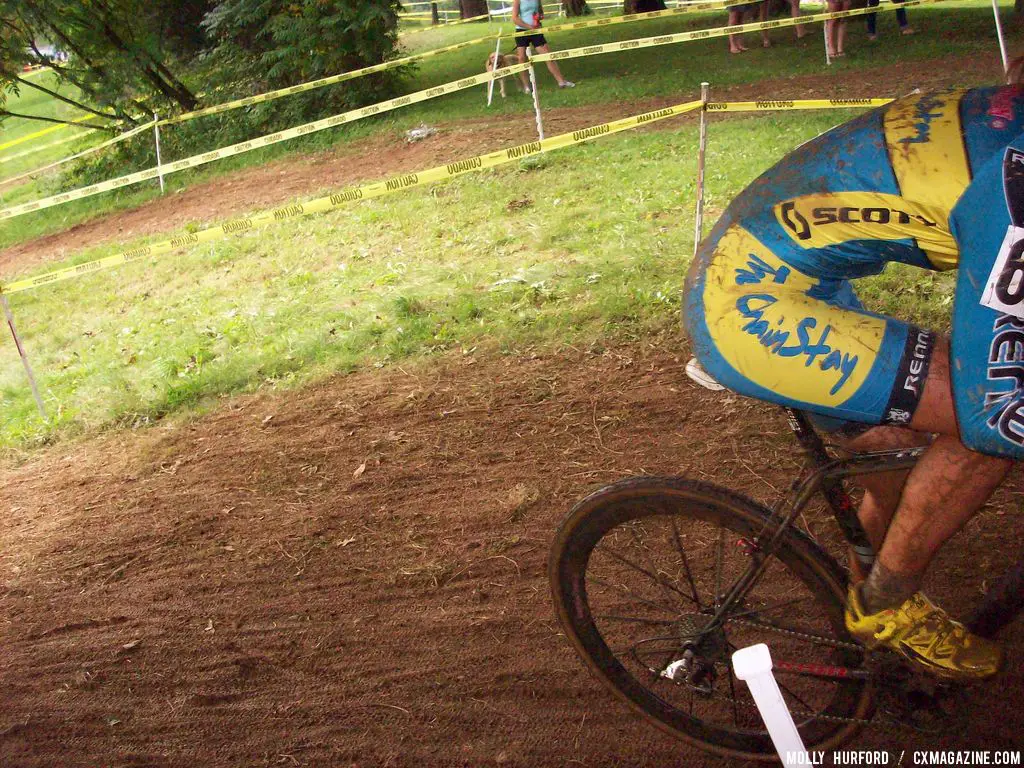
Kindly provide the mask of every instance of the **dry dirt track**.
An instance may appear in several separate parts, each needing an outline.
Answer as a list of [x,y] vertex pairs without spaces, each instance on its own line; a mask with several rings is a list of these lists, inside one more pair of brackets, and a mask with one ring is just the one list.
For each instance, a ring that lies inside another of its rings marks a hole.
[[[724,481],[759,497],[786,482],[794,455],[780,415],[755,403],[706,395],[684,379],[671,337],[639,349],[483,361],[455,356],[434,366],[336,378],[304,393],[234,399],[219,412],[184,426],[120,435],[62,450],[4,474],[2,536],[0,764],[15,766],[159,765],[628,766],[719,765],[635,719],[588,676],[554,623],[544,572],[545,552],[556,526],[574,499],[596,484],[634,473],[680,473]],[[1017,553],[1024,523],[1017,512],[1020,479],[953,544],[938,566],[930,589],[955,611],[966,611],[982,583]],[[966,730],[935,737],[871,732],[860,745],[898,749],[939,744],[988,748],[1020,744],[1023,636],[1019,623],[1009,632],[1010,668],[1000,680],[969,695],[958,722]]]
[[[588,676],[555,625],[544,572],[547,544],[572,501],[600,483],[637,473],[681,473],[725,483],[762,499],[787,482],[794,469],[792,442],[774,408],[698,391],[681,374],[686,355],[675,336],[625,348],[515,357],[451,357],[432,363],[332,379],[305,392],[231,399],[216,413],[194,421],[59,446],[24,465],[0,469],[0,766],[683,766],[720,765],[640,722]],[[20,269],[100,235],[115,238],[152,231],[172,208],[183,222],[275,203],[359,178],[378,178],[381,168],[352,166],[344,156],[327,156],[251,172],[0,255],[0,270]],[[941,735],[869,732],[857,746],[891,749],[950,746],[990,749],[1021,745],[1024,631],[1019,622],[1008,631],[1009,668],[998,681],[967,694],[962,712]],[[986,580],[1021,552],[1020,477],[941,556],[928,589],[955,613],[966,613]],[[468,123],[439,135],[437,145],[393,146],[391,173],[528,138],[525,128]],[[847,87],[782,79],[771,95],[841,94],[876,95],[867,76]],[[993,65],[988,57],[942,76],[979,80]],[[602,113],[553,115],[568,129],[616,116]],[[936,84],[937,66],[901,73],[913,84]]]

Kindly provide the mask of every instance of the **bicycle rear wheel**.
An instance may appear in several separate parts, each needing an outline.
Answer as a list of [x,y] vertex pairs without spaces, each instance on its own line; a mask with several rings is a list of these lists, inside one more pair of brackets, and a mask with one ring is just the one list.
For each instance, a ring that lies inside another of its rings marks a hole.
[[678,478],[632,478],[601,489],[577,504],[559,531],[550,553],[549,572],[554,600],[562,627],[591,671],[644,718],[685,741],[716,754],[749,759],[778,759],[746,686],[733,678],[731,651],[760,642],[769,644],[780,687],[808,749],[829,749],[851,737],[871,709],[862,649],[849,639],[844,628],[845,577],[833,559],[799,531],[786,533],[762,576],[719,626],[711,621],[716,606],[752,563],[749,541],[762,531],[770,512],[755,502],[712,485]]

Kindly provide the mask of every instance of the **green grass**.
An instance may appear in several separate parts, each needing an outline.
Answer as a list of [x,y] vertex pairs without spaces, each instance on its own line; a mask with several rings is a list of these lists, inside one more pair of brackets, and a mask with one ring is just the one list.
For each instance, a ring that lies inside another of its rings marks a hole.
[[[6,179],[43,166],[108,138],[108,134],[100,132],[83,136],[80,140],[45,149],[20,157],[15,156],[27,151],[65,138],[84,134],[85,128],[65,127],[36,138],[30,139],[0,150],[0,179]],[[8,93],[7,109],[15,113],[68,120],[72,120],[87,113],[28,86],[21,86],[20,94]],[[24,118],[8,118],[0,122],[0,145],[23,138],[38,131],[53,127],[52,123]],[[60,86],[54,73],[47,69],[25,76],[29,80],[72,99],[77,99],[80,93],[76,87],[66,84]],[[24,184],[17,187],[4,185],[0,186],[4,206],[39,197],[40,185]]]
[[[117,426],[145,424],[174,413],[211,406],[222,396],[264,387],[293,386],[333,373],[456,350],[496,353],[633,339],[679,322],[679,290],[692,249],[696,127],[691,122],[665,131],[615,136],[530,161],[359,204],[329,215],[290,222],[140,264],[13,296],[12,307],[53,419],[49,425],[39,419],[13,345],[0,346],[0,445],[9,450],[64,436]],[[715,124],[709,163],[709,209],[719,209],[750,180],[795,145],[842,120],[842,112],[757,117]],[[95,249],[74,261],[105,255],[114,249]]]
[[[837,75],[904,60],[988,52],[998,57],[990,5],[975,0],[909,9],[912,21],[922,32],[914,37],[898,38],[898,45],[886,45],[884,35],[893,31],[892,13],[880,15],[881,42],[872,45],[861,35],[859,20],[852,20],[848,57],[828,71],[823,59],[819,24],[803,41],[796,41],[790,29],[772,31],[776,46],[770,49],[755,48],[741,57],[728,55],[724,38],[574,59],[559,63],[567,76],[580,84],[574,90],[557,90],[546,72],[540,71],[543,108],[576,106],[674,96],[684,99],[696,96],[701,80],[711,80],[713,98],[715,87],[747,82],[764,82],[764,97],[772,97],[772,81],[783,74],[831,73]],[[284,156],[331,148],[382,130],[404,131],[421,123],[437,124],[464,118],[531,119],[532,101],[515,93],[487,108],[483,88],[474,88],[373,118],[168,177],[169,192],[202,180]],[[0,248],[63,229],[104,213],[129,208],[160,195],[155,181],[13,219],[0,226]],[[569,32],[554,32],[549,35],[553,50],[722,25],[726,14],[718,12]],[[408,82],[409,93],[481,72],[492,43],[485,43],[471,48],[425,59]],[[475,23],[439,29],[402,39],[409,52],[422,51],[485,35],[510,25]],[[6,206],[53,193],[52,181],[24,186],[8,196]],[[890,96],[910,90],[914,83],[894,83],[878,96]],[[1011,49],[1022,38],[1019,30],[1007,24]]]
[[[39,418],[13,344],[0,345],[0,450],[10,453],[73,435],[137,425],[213,407],[224,396],[266,388],[298,386],[329,374],[460,350],[466,354],[518,353],[528,349],[627,341],[673,327],[679,320],[679,289],[692,252],[696,129],[691,121],[661,130],[615,136],[511,166],[359,204],[328,215],[280,224],[216,243],[11,297],[16,319],[52,418],[45,423]],[[729,58],[722,41],[564,62],[564,68],[582,84],[571,92],[544,90],[544,106],[578,105],[668,95],[690,96],[710,72],[716,85],[761,80],[768,98],[776,72],[820,72],[819,46],[795,41],[779,30],[777,48]],[[766,115],[712,121],[706,215],[709,225],[737,192],[789,150],[851,114],[831,111]],[[282,148],[269,148],[190,174],[169,177],[170,192],[194,179],[380,131],[483,115],[529,114],[529,105],[511,98],[487,111],[479,88]],[[928,32],[862,55],[853,44],[843,71],[905,58],[992,49],[990,17],[984,9],[941,7],[941,15],[914,8],[912,20]],[[857,285],[870,307],[939,328],[947,325],[953,277],[897,268]],[[137,205],[155,194],[141,186],[4,223],[0,244],[67,227],[94,214]],[[427,60],[409,84],[412,91],[480,70],[482,54],[471,51]],[[573,36],[574,45],[670,31],[668,23],[648,22]],[[426,47],[480,35],[474,24],[417,36]],[[74,255],[66,264],[80,263],[139,245],[141,241],[114,244]]]

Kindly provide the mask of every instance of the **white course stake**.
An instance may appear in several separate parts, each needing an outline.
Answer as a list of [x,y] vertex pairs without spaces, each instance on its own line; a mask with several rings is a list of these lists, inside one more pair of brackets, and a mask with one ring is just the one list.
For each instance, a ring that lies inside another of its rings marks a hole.
[[1008,59],[1003,30],[999,13],[998,0],[992,0],[993,11],[1000,51],[1004,71],[1004,75],[1009,73]]
[[698,247],[702,238],[703,220],[705,171],[706,141],[707,136],[706,129],[707,113],[706,106],[708,102],[709,88],[709,83],[701,82],[701,96],[702,106],[700,111],[698,157],[696,184],[695,232],[694,237],[694,257],[696,257]]
[[37,407],[44,421],[47,420],[47,414],[41,398],[31,366],[17,334],[12,313],[6,296],[0,293],[0,304],[2,304],[7,323],[24,366]]
[[[529,69],[530,80],[535,110],[537,128],[540,141],[544,141],[544,135],[542,118],[540,109],[537,78],[535,73],[535,69],[531,60],[531,65]],[[528,46],[526,50],[528,59],[532,59],[531,49]]]
[[161,193],[163,195],[165,191],[165,187],[164,178],[162,170],[160,138],[159,119],[158,114],[154,112],[154,126],[157,169]]
[[779,756],[785,768],[807,765],[807,752],[772,672],[772,663],[768,645],[758,644],[734,652],[732,656],[733,670],[737,677],[746,682]]
[[497,78],[493,75],[500,67],[500,55],[501,35],[499,34],[496,42],[495,57],[492,69],[492,77],[488,84],[487,106],[491,106],[495,82]]
[[829,21],[831,20],[826,20],[823,25],[825,52],[826,64],[830,66],[831,64],[831,58],[829,54]]

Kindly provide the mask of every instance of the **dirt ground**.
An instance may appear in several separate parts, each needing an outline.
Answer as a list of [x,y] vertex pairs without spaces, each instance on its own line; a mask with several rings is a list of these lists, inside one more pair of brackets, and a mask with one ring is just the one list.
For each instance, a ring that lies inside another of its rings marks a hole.
[[[300,199],[323,195],[343,187],[435,166],[536,139],[536,127],[531,110],[518,119],[504,118],[497,122],[489,118],[457,121],[439,126],[439,132],[426,140],[409,144],[399,132],[387,132],[331,152],[278,161],[193,186],[129,211],[91,220],[55,234],[0,250],[0,277],[8,278],[45,262],[61,260],[86,247],[174,230],[189,224],[207,224]],[[840,72],[824,75],[782,76],[769,83],[712,89],[711,100],[733,100],[879,97],[907,92],[915,88],[930,89],[959,85],[997,82],[1001,76],[999,59],[990,54],[959,58],[955,67],[945,60],[903,62],[882,68],[857,71],[856,77],[844,77]],[[579,108],[544,109],[545,134],[555,135],[700,97],[695,93],[681,93],[651,100],[602,104]],[[640,130],[666,130],[678,124],[675,119]],[[736,118],[716,114],[715,120]],[[694,120],[686,115],[676,120]]]
[[[337,377],[305,392],[235,398],[215,413],[186,424],[119,434],[64,448],[6,472],[0,497],[2,542],[0,764],[24,766],[134,765],[605,766],[722,765],[638,720],[588,675],[556,625],[545,575],[546,552],[557,526],[575,500],[598,485],[635,473],[676,473],[713,480],[766,499],[794,472],[795,445],[778,410],[755,403],[704,392],[685,380],[674,337],[629,349],[485,360],[457,356],[419,367]],[[1007,632],[1009,668],[997,681],[976,689],[941,736],[871,731],[857,745],[863,748],[1019,746],[1024,719],[1021,651],[1024,637],[1019,622]],[[1018,555],[1024,526],[1016,500],[1024,489],[1019,477],[946,551],[928,588],[953,611],[966,612],[988,579]]]
[[[464,355],[334,378],[302,391],[231,398],[208,416],[56,446],[22,464],[0,468],[0,766],[721,766],[729,763],[696,751],[639,720],[590,677],[556,625],[545,573],[547,548],[572,502],[599,485],[633,474],[673,473],[722,483],[764,501],[786,486],[796,469],[796,447],[777,408],[699,390],[682,375],[687,352],[675,334],[626,347],[503,357]],[[380,171],[331,155],[248,172],[3,255],[6,268],[19,268],[100,231],[111,238],[151,231],[171,208],[187,222],[235,204],[239,212]],[[1019,621],[1006,630],[1007,670],[995,681],[971,690],[938,734],[869,730],[854,746],[879,749],[1020,747],[1024,730],[1024,632]],[[927,586],[930,593],[956,614],[966,614],[992,578],[1021,554],[1023,483],[1019,473],[941,554]],[[438,135],[435,146],[393,143],[392,172],[437,162],[471,145],[479,151],[529,136],[526,127],[466,123]],[[598,112],[568,111],[551,116],[553,131],[597,121]],[[803,96],[810,82],[781,79],[773,96]],[[860,82],[842,95],[861,95]]]

